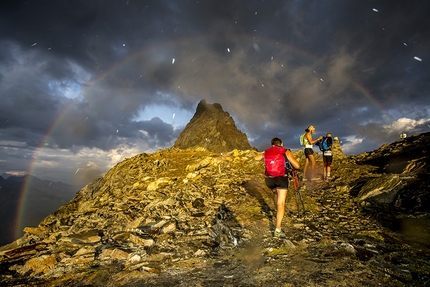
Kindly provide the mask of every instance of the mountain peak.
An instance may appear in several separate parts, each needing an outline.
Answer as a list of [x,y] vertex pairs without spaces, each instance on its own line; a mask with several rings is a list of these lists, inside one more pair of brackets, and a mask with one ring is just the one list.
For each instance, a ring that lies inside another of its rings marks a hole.
[[253,149],[249,143],[246,134],[240,131],[236,126],[234,121],[228,112],[224,111],[220,103],[208,104],[204,98],[197,106],[196,111],[193,117],[179,136],[173,147],[184,149],[198,147],[203,147],[214,152],[227,152],[235,149],[242,150],[248,150]]
[[196,111],[196,115],[200,115],[206,112],[213,113],[222,112],[220,113],[224,112],[223,108],[222,107],[219,103],[209,104],[207,103],[205,99],[202,99],[197,106]]

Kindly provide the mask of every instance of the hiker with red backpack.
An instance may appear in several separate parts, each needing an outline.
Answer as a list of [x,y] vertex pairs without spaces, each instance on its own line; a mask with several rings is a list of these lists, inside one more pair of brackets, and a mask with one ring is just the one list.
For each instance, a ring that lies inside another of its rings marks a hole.
[[276,137],[271,140],[272,147],[268,149],[263,153],[256,156],[255,160],[264,160],[265,166],[265,184],[273,191],[274,197],[273,197],[275,206],[277,211],[276,216],[276,227],[273,238],[285,237],[285,235],[282,231],[281,227],[282,221],[285,211],[285,203],[288,191],[289,183],[289,178],[287,172],[286,165],[289,161],[293,168],[298,169],[300,168],[300,164],[294,157],[291,151],[283,146],[282,140]]

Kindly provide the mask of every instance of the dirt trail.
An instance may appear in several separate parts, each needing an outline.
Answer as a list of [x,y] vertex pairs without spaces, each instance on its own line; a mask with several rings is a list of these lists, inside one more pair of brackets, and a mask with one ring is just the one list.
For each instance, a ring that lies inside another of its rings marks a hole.
[[[392,286],[383,273],[378,273],[356,258],[355,254],[342,247],[339,237],[322,236],[319,240],[315,240],[314,233],[308,225],[318,228],[311,210],[304,216],[299,216],[296,211],[295,195],[291,190],[287,200],[289,211],[284,218],[283,227],[289,237],[285,240],[281,240],[272,238],[274,216],[274,209],[272,195],[262,181],[258,179],[252,179],[245,183],[244,187],[249,195],[256,199],[261,208],[261,215],[264,220],[247,221],[247,229],[251,230],[252,236],[247,244],[234,249],[220,251],[217,255],[204,259],[191,259],[165,265],[161,274],[150,274],[145,278],[141,278],[125,286],[139,286],[143,283],[147,286]],[[314,209],[322,193],[316,191],[326,184],[321,183],[312,188],[304,188],[303,193],[307,208]]]

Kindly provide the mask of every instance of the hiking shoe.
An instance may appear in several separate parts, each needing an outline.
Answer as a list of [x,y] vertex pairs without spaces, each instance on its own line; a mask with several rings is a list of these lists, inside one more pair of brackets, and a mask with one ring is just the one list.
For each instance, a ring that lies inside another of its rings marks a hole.
[[275,229],[273,236],[273,238],[284,238],[286,237],[285,233],[281,230],[282,231],[276,231]]

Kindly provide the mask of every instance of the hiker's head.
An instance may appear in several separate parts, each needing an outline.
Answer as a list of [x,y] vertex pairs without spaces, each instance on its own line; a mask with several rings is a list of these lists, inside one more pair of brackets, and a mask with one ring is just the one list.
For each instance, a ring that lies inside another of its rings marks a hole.
[[326,136],[326,137],[330,137],[331,139],[332,135],[331,133],[327,133]]
[[311,126],[308,127],[305,131],[305,132],[309,132],[313,133],[315,131],[315,127],[311,125]]
[[282,140],[279,138],[276,137],[271,140],[271,145],[274,146],[282,146]]

